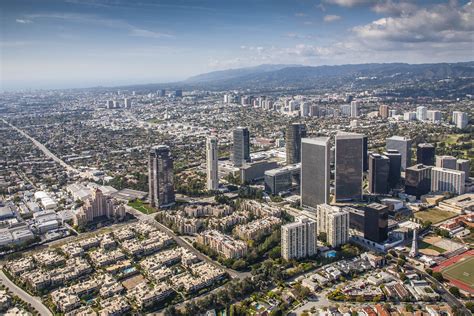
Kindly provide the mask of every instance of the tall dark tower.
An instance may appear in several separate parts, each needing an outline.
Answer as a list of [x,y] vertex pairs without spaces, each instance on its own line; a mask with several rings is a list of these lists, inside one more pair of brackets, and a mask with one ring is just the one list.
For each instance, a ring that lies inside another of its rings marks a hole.
[[388,207],[384,205],[376,203],[372,203],[365,207],[364,218],[364,238],[378,243],[384,242],[387,238],[388,234]]
[[306,137],[306,125],[299,123],[293,123],[288,126],[286,132],[286,152],[287,164],[292,164],[301,162],[301,139]]
[[432,144],[426,143],[419,143],[417,147],[417,164],[421,164],[429,166],[434,166],[435,164],[435,148]]
[[338,133],[335,137],[335,201],[360,200],[362,199],[362,188],[363,166],[363,135],[354,133]]
[[389,158],[389,164],[390,164],[388,181],[389,183],[389,188],[392,189],[396,187],[400,182],[401,176],[401,155],[397,150],[389,149],[384,153],[385,156]]
[[368,138],[365,134],[363,137],[363,170],[365,173],[368,169],[369,168],[368,163]]
[[240,167],[246,162],[250,162],[250,142],[249,129],[242,127],[237,127],[233,132],[233,162],[236,167]]
[[175,202],[175,197],[173,177],[173,160],[171,156],[169,147],[164,145],[154,146],[150,151],[149,160],[149,199],[152,207],[167,207],[172,206]]
[[389,185],[388,180],[390,168],[390,161],[388,157],[375,153],[370,153],[369,158],[369,192],[376,194],[387,194],[389,190]]

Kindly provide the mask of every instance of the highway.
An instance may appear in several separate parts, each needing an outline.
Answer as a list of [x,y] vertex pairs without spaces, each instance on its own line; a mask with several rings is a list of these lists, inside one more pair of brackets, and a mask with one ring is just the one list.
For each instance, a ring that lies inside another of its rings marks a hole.
[[149,222],[153,225],[158,229],[170,235],[175,241],[178,245],[189,250],[195,254],[201,260],[209,263],[219,268],[224,270],[233,278],[237,278],[242,279],[252,274],[249,272],[239,272],[232,269],[227,268],[216,261],[213,260],[196,249],[188,241],[181,237],[177,235],[170,229],[164,225],[158,222],[154,218],[155,214],[145,214],[131,207],[126,206],[128,212],[132,214],[140,220]]
[[17,286],[11,281],[8,278],[4,273],[4,272],[0,270],[0,282],[6,286],[9,290],[24,301],[31,304],[32,307],[38,311],[40,315],[53,315],[49,309],[41,302],[40,298],[35,297],[24,291],[24,290]]
[[79,171],[65,162],[55,155],[50,151],[41,143],[32,137],[22,130],[11,124],[7,121],[5,119],[1,118],[2,121],[16,131],[26,138],[28,139],[37,147],[48,157],[52,159],[62,166],[67,170],[75,173],[79,173]]

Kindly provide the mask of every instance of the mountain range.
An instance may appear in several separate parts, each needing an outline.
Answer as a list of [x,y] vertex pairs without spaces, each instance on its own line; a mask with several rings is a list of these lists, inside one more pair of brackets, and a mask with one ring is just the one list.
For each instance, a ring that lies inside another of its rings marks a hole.
[[191,77],[183,81],[164,84],[152,84],[129,87],[151,89],[159,88],[172,89],[178,88],[189,89],[222,90],[245,89],[257,90],[274,89],[296,90],[301,89],[331,89],[345,86],[358,87],[374,87],[419,82],[436,82],[443,79],[460,80],[465,85],[463,89],[468,91],[474,87],[474,61],[469,62],[420,64],[390,63],[354,64],[328,66],[311,66],[276,64],[266,64],[252,67],[215,71]]

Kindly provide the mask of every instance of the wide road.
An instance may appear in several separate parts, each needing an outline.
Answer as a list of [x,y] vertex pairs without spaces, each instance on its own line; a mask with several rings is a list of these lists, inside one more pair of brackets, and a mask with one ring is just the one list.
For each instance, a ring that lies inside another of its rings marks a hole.
[[22,130],[11,124],[7,121],[5,119],[1,118],[2,121],[16,131],[26,138],[28,139],[37,147],[48,157],[52,159],[62,166],[67,170],[75,173],[79,173],[79,171],[73,167],[69,165],[54,154],[49,150],[41,143],[32,137]]
[[0,270],[0,282],[6,286],[9,290],[24,301],[31,304],[34,309],[39,312],[40,315],[53,315],[49,309],[44,305],[38,297],[32,296],[16,285],[11,281],[8,278],[4,273],[4,272]]
[[175,241],[178,245],[189,250],[195,254],[201,260],[209,263],[219,268],[224,270],[233,278],[237,278],[242,279],[246,277],[251,275],[250,272],[239,272],[232,269],[227,268],[216,261],[213,260],[199,251],[195,248],[188,241],[181,237],[177,235],[170,229],[164,225],[155,220],[155,214],[145,214],[131,207],[126,206],[128,212],[132,214],[140,220],[149,222],[150,223],[160,230],[170,235]]

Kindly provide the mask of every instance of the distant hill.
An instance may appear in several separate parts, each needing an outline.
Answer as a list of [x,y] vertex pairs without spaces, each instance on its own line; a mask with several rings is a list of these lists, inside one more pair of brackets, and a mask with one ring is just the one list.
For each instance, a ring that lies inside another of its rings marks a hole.
[[194,76],[189,78],[184,81],[184,83],[197,83],[218,81],[235,79],[243,76],[256,75],[265,73],[272,72],[291,67],[302,67],[298,65],[271,64],[263,64],[258,66],[233,69],[224,70],[211,72]]
[[[140,91],[152,91],[156,89],[175,89],[179,88],[187,90],[197,89],[210,90],[221,90],[248,89],[262,91],[285,91],[316,90],[320,91],[344,87],[367,89],[379,88],[386,89],[398,87],[408,84],[412,85],[415,89],[424,88],[423,95],[459,95],[472,94],[474,89],[474,61],[469,62],[425,64],[388,63],[354,64],[327,66],[277,65],[268,64],[252,67],[224,70],[197,75],[180,82],[155,84],[154,83],[122,87]],[[445,91],[441,93],[435,92],[438,88]]]
[[288,86],[295,87],[318,86],[328,81],[336,85],[338,81],[359,80],[369,80],[393,82],[399,82],[409,80],[430,80],[467,77],[474,78],[474,62],[458,63],[420,64],[391,63],[385,64],[355,64],[332,66],[308,66],[294,65],[290,66],[280,65],[265,65],[249,68],[236,69],[213,72],[195,76],[181,83],[187,84],[217,88],[229,89]]

